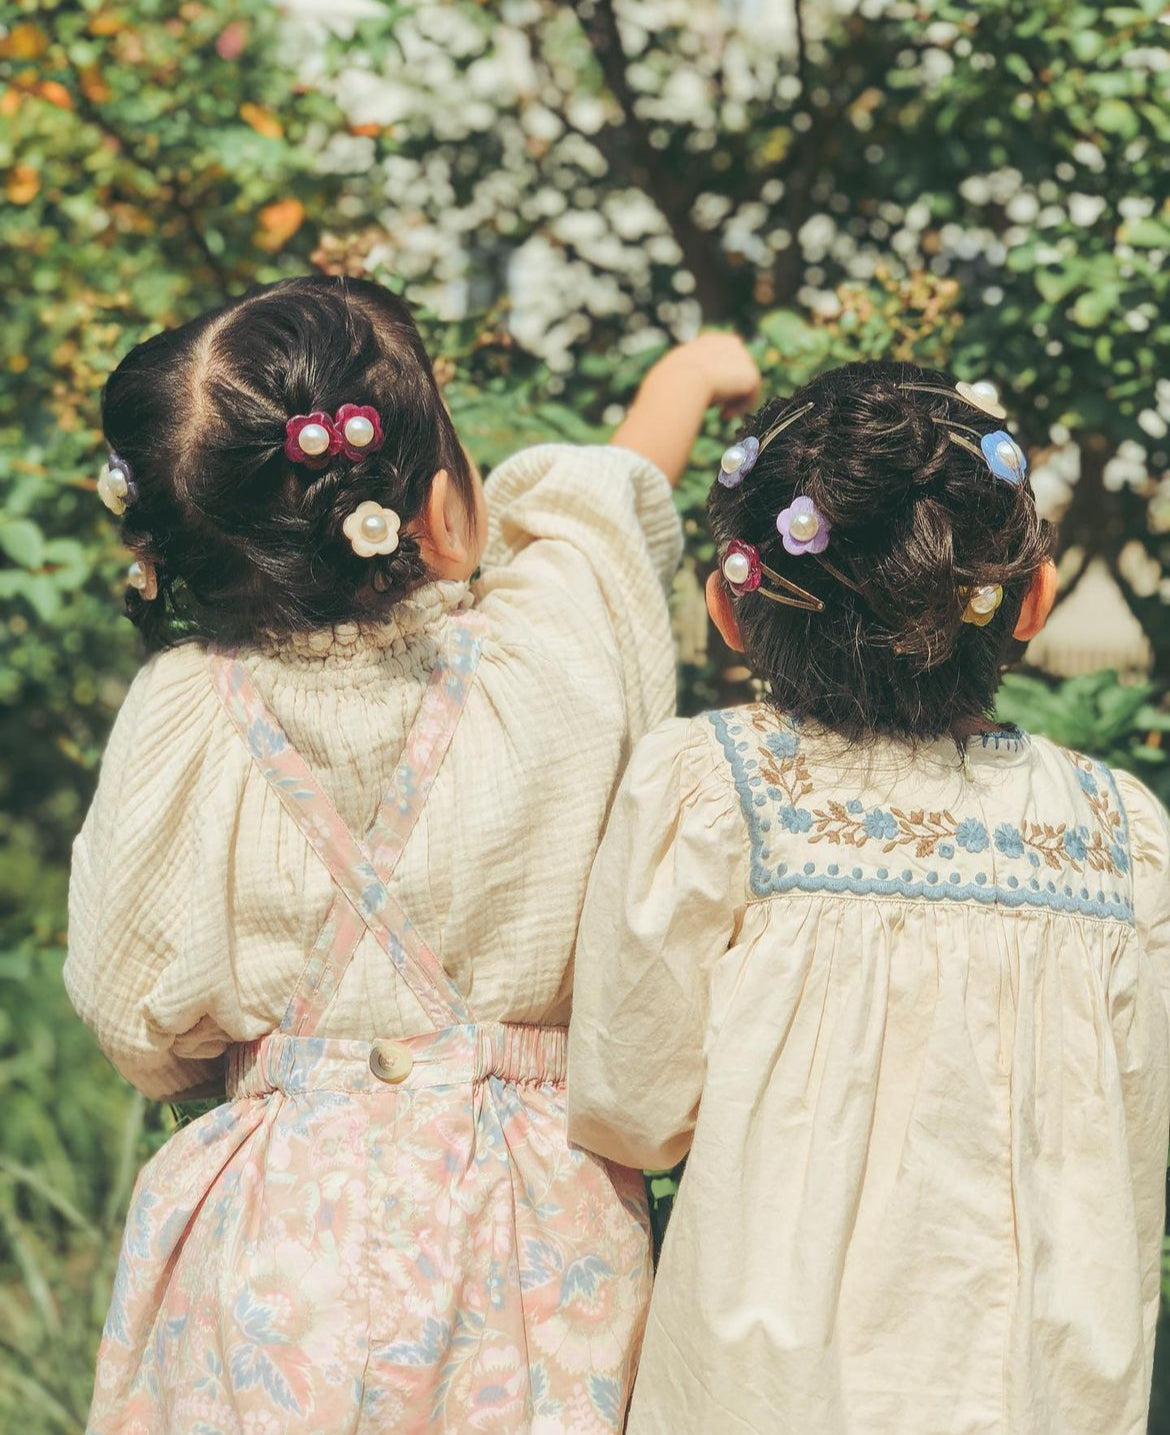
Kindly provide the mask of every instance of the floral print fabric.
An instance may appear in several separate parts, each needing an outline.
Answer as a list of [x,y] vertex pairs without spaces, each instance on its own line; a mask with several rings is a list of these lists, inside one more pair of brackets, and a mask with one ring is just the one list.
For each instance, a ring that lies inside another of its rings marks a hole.
[[[569,1146],[565,1135],[563,1029],[476,1023],[432,952],[396,906],[386,887],[453,734],[479,659],[479,622],[469,613],[456,622],[456,638],[438,664],[395,780],[366,843],[353,839],[237,664],[220,659],[214,673],[223,702],[269,781],[337,882],[339,894],[279,1032],[228,1053],[228,1103],[176,1134],[139,1177],[99,1360],[90,1435],[288,1435],[292,1432],[615,1432],[621,1429],[649,1288],[648,1238],[640,1178]],[[365,929],[378,933],[392,965],[435,1025],[404,1043],[413,1064],[398,1084],[375,1075],[371,1042],[320,1039],[312,1033],[359,938]]]

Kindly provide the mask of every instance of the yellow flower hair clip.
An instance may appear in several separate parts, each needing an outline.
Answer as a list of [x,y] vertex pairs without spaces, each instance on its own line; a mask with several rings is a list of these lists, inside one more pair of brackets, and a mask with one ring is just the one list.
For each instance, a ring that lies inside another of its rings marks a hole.
[[1002,603],[1004,595],[1002,585],[986,585],[972,589],[960,588],[959,593],[965,605],[961,621],[981,628],[988,625]]

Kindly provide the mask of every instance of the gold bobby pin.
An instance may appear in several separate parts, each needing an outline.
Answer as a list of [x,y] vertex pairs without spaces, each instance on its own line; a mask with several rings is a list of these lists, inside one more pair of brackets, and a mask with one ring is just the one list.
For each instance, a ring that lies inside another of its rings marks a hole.
[[760,442],[756,457],[764,450],[771,441],[787,428],[815,407],[815,403],[810,401],[800,408],[787,415],[770,430]]
[[771,592],[761,586],[755,590],[759,595],[779,604],[811,612],[823,612],[825,608],[824,602],[800,587],[761,562],[759,566],[759,571],[788,592],[784,593]]

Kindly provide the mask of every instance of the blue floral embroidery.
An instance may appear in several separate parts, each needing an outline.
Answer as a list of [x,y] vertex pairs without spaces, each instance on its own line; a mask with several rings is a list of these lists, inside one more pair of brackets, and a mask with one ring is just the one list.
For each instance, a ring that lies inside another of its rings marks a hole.
[[795,733],[790,731],[784,731],[770,734],[766,740],[766,746],[777,758],[784,759],[794,757],[798,749],[798,739]]
[[[751,886],[758,896],[787,891],[874,893],[929,899],[962,899],[1013,906],[1035,905],[1132,922],[1132,900],[1123,879],[1130,870],[1127,817],[1110,770],[1066,751],[1091,815],[1088,821],[1000,823],[993,832],[976,816],[892,807],[865,808],[859,799],[814,799],[814,782],[797,728],[790,723],[777,733],[773,716],[747,709],[708,714],[731,769],[751,838]],[[972,856],[995,853],[995,871],[869,868],[814,861],[820,842],[859,853],[876,846],[881,857],[901,851],[918,859],[954,860],[957,848]],[[1017,730],[986,735],[985,742],[1015,750],[1030,740]],[[768,834],[774,826],[806,840],[799,845],[773,837],[770,848]],[[1023,874],[1011,873],[1008,863],[1022,863]]]
[[866,814],[864,821],[864,829],[868,837],[879,840],[889,840],[896,837],[898,833],[898,823],[890,813],[876,807]]
[[807,833],[812,827],[812,814],[804,809],[798,809],[790,805],[782,807],[778,810],[778,815],[782,824],[788,831],[796,833]]

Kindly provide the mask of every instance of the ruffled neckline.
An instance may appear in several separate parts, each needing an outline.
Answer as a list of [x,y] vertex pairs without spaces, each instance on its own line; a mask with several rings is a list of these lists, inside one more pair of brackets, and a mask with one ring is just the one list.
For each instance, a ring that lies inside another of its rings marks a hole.
[[242,656],[306,673],[354,674],[374,669],[385,675],[410,675],[431,671],[437,646],[450,615],[472,604],[470,584],[446,580],[425,584],[398,603],[389,619],[375,623],[348,622],[330,627],[284,635],[266,635]]
[[867,743],[850,744],[835,733],[814,722],[800,722],[766,704],[760,705],[780,729],[816,743],[821,760],[846,771],[891,769],[904,769],[919,763],[964,770],[982,764],[989,767],[1028,760],[1031,748],[1031,734],[1013,723],[976,730],[960,741],[949,735],[914,742],[879,737]]

